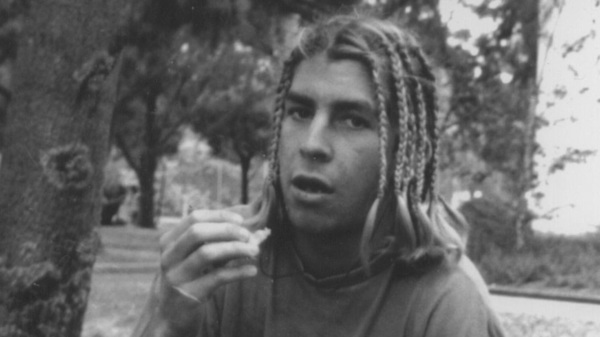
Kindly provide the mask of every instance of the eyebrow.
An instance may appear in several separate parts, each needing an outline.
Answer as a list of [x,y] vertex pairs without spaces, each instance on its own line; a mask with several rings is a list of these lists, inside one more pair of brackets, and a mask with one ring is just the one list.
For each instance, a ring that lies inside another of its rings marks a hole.
[[376,115],[374,107],[368,101],[358,100],[353,100],[351,101],[345,101],[335,102],[333,105],[333,110],[336,111],[354,110],[361,113],[370,114]]
[[314,107],[315,103],[313,99],[306,95],[301,94],[296,92],[290,91],[286,96],[286,101],[289,101],[296,104]]
[[[375,107],[371,103],[370,101],[358,99],[356,100],[342,100],[333,102],[333,110],[356,110],[361,111],[366,113],[375,111]],[[286,101],[289,101],[293,103],[310,107],[314,107],[315,103],[313,99],[308,96],[294,91],[289,91],[286,97]]]

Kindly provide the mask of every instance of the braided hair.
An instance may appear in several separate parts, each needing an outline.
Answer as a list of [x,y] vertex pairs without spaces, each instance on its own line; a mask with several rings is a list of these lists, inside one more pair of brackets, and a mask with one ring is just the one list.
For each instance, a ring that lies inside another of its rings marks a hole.
[[[281,79],[277,88],[273,118],[273,133],[270,150],[269,174],[264,185],[262,197],[254,205],[254,226],[271,228],[275,237],[281,230],[282,211],[280,205],[278,148],[280,140],[284,102],[293,80],[295,67],[303,60],[325,53],[331,61],[347,59],[358,61],[366,67],[372,79],[379,123],[380,167],[377,197],[367,216],[361,241],[361,258],[366,268],[372,252],[371,242],[384,208],[391,208],[395,215],[390,237],[396,244],[396,255],[399,260],[413,265],[423,261],[438,261],[442,257],[458,251],[457,257],[464,249],[464,245],[453,226],[453,211],[437,196],[436,187],[438,134],[435,78],[415,38],[407,32],[389,22],[368,18],[337,16],[305,30],[298,44],[284,64]],[[388,154],[389,146],[393,147],[394,155],[391,163]],[[450,216],[442,214],[450,212]]]

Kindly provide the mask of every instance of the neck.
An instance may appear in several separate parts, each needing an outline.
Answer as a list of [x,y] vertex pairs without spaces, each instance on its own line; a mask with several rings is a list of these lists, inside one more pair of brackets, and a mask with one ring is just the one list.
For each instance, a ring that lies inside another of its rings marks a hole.
[[359,260],[359,249],[361,233],[356,233],[332,235],[327,236],[316,234],[310,234],[295,232],[293,238],[293,242],[299,257],[304,267],[305,271],[318,278],[321,278],[346,272],[356,265]]

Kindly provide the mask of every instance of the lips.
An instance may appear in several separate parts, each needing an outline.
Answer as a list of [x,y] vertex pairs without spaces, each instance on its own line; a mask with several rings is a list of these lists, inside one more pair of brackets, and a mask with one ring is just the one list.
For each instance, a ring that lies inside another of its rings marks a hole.
[[333,189],[331,185],[323,179],[318,177],[305,175],[296,175],[292,180],[292,185],[299,190],[306,193],[315,194],[329,194],[333,193]]

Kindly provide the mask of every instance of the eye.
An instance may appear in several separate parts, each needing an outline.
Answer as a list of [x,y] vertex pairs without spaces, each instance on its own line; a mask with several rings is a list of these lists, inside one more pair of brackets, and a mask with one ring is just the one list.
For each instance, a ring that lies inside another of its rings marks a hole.
[[354,114],[349,114],[342,116],[340,119],[344,126],[348,127],[352,129],[365,129],[370,128],[371,125],[369,121],[365,118],[358,116]]
[[286,115],[292,118],[292,119],[300,121],[309,119],[313,116],[311,115],[313,114],[311,110],[303,107],[296,106],[292,107],[291,107],[286,110]]

